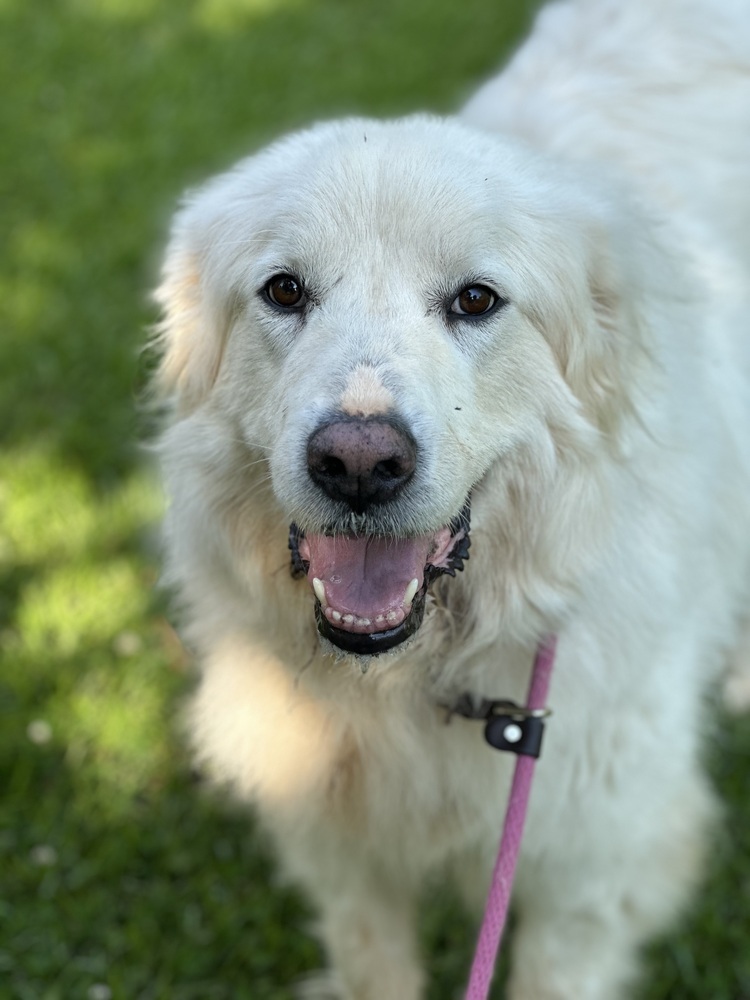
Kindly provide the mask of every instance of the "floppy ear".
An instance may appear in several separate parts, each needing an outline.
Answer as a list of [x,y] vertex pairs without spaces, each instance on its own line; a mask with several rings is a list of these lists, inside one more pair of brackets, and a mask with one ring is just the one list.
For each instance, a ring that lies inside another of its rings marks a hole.
[[579,388],[583,401],[598,427],[604,434],[615,436],[622,417],[633,412],[632,394],[646,357],[643,320],[639,312],[646,289],[639,287],[641,277],[620,252],[623,248],[613,245],[611,239],[598,233],[588,268],[588,290],[592,313],[592,326],[584,354],[582,371],[571,370],[573,380],[580,383]]
[[189,204],[175,216],[162,270],[162,281],[153,296],[162,309],[162,319],[156,328],[155,343],[161,357],[155,383],[160,394],[171,399],[179,412],[188,413],[195,409],[205,400],[215,381],[219,368],[229,323],[228,307],[215,301],[208,286],[207,249],[199,221]]
[[565,318],[555,340],[563,376],[591,422],[607,437],[614,441],[623,418],[634,413],[634,391],[650,363],[647,339],[653,289],[665,275],[665,264],[637,221],[612,214],[599,210],[578,221],[584,236],[581,257],[582,268],[574,275],[570,274],[563,311]]

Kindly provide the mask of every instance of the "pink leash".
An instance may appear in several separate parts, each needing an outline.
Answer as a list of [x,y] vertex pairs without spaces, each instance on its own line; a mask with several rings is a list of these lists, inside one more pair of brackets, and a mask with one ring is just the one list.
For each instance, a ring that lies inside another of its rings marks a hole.
[[[466,993],[465,1000],[484,1000],[488,997],[498,951],[507,915],[520,848],[537,757],[520,753],[517,759],[499,848]],[[556,636],[552,636],[541,642],[537,650],[527,698],[527,709],[530,714],[545,710],[556,648]]]

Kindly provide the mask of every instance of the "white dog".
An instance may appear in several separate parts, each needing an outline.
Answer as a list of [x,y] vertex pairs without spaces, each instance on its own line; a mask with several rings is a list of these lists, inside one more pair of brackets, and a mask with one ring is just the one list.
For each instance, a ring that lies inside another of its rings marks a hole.
[[522,700],[539,636],[560,637],[546,732],[514,896],[518,918],[509,995],[514,1000],[609,1000],[627,991],[641,943],[672,921],[696,882],[715,806],[699,764],[706,687],[748,644],[741,620],[750,607],[750,12],[746,0],[573,0],[548,7],[520,54],[453,119],[344,120],[286,138],[190,195],[175,221],[158,298],[163,307],[161,385],[173,400],[173,417],[160,445],[172,504],[167,521],[168,575],[182,596],[187,636],[203,666],[189,721],[199,759],[218,778],[255,803],[289,873],[304,885],[320,910],[322,932],[334,970],[332,994],[352,1000],[415,1000],[425,989],[412,926],[414,904],[427,877],[449,870],[474,908],[484,901],[515,757],[488,748],[479,722],[445,713],[463,697]]

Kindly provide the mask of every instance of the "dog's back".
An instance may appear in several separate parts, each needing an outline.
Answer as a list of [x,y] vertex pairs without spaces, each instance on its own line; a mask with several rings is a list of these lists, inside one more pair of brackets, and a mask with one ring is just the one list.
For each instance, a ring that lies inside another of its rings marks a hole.
[[746,290],[750,271],[750,201],[746,166],[750,160],[750,5],[743,0],[663,0],[562,0],[541,10],[532,36],[501,75],[482,87],[464,109],[463,116],[475,126],[525,137],[535,148],[598,168],[625,173],[644,198],[680,230],[703,273],[725,290],[736,279]]

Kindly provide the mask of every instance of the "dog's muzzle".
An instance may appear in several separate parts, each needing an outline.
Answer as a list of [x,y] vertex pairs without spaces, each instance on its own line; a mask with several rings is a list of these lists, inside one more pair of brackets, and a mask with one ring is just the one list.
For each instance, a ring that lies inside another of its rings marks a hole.
[[413,636],[422,624],[428,587],[442,574],[453,576],[462,569],[469,555],[470,506],[468,501],[460,513],[445,527],[432,534],[408,538],[326,533],[304,534],[295,523],[290,526],[289,542],[293,576],[306,576],[315,597],[315,617],[319,633],[340,649],[360,655],[375,655],[393,648]]

